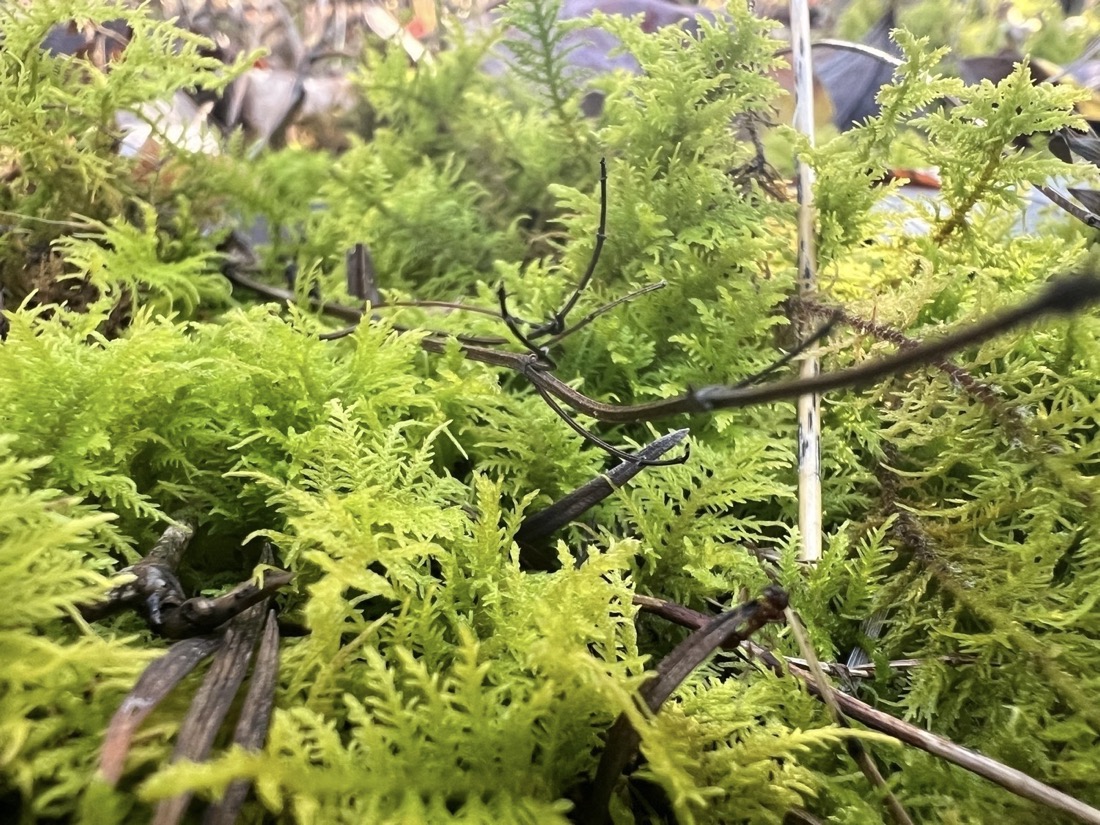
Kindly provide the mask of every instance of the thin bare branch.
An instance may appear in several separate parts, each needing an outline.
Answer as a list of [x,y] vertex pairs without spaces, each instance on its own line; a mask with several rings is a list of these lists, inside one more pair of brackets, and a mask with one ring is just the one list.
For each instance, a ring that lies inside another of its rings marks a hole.
[[556,554],[546,546],[547,540],[557,531],[612,494],[654,461],[684,440],[690,431],[682,428],[662,436],[639,450],[635,458],[624,461],[606,473],[592,479],[544,509],[524,518],[514,538],[521,548],[520,561],[527,569],[544,570],[555,570],[559,564]]
[[[881,711],[847,694],[834,692],[835,701],[846,716],[880,732],[939,757],[999,785],[1009,791],[1037,803],[1068,814],[1089,825],[1100,825],[1100,811],[1093,807],[996,760],[978,753]],[[643,609],[661,616],[685,627],[698,629],[708,624],[712,618],[684,606],[649,597],[634,596],[634,603]],[[823,691],[808,670],[782,661],[770,651],[749,641],[742,646],[777,675],[794,675],[805,683],[810,691],[820,698]]]
[[[821,691],[820,695],[828,708],[835,724],[850,729],[850,724],[837,703],[834,690],[819,662],[816,653],[803,624],[793,609],[788,606],[784,612],[790,628],[809,665],[808,669]],[[899,801],[889,788],[868,748],[858,739],[853,738],[847,743],[848,751],[868,780],[877,791],[883,800],[894,821],[900,825],[914,825],[912,820]]]
[[[932,363],[952,352],[1007,332],[1050,314],[1071,315],[1100,300],[1100,276],[1092,272],[1053,279],[1033,298],[991,317],[893,355],[841,370],[823,373],[811,378],[772,382],[751,387],[709,386],[676,397],[635,405],[613,405],[590,398],[544,370],[527,354],[517,354],[464,343],[460,350],[471,360],[516,371],[578,412],[608,423],[653,421],[684,414],[698,414],[789,400],[805,393],[820,393],[866,386],[889,376]],[[293,304],[295,297],[292,292],[258,282],[234,272],[228,276],[234,283],[277,301]],[[350,320],[361,320],[362,311],[330,303],[318,303],[317,307],[327,314]],[[421,347],[429,352],[443,353],[447,346],[447,336],[429,335],[421,340]]]
[[625,462],[632,462],[647,466],[670,466],[684,463],[688,456],[686,452],[676,457],[669,459],[644,459],[640,454],[633,454],[612,445],[600,437],[583,427],[575,418],[562,408],[552,396],[536,383],[535,388],[547,405],[571,428],[586,440],[594,444],[609,454]]
[[573,309],[594,275],[607,235],[607,167],[605,158],[600,158],[600,206],[599,223],[595,238],[595,244],[586,270],[577,284],[571,296],[549,322],[531,332],[532,338],[546,334],[557,335],[563,331],[566,318]]
[[176,643],[162,656],[148,666],[121,704],[108,725],[100,754],[99,773],[109,786],[114,786],[121,777],[133,736],[140,725],[158,705],[200,662],[219,648],[222,639],[215,637],[196,637]]
[[[266,608],[261,604],[257,604],[237,616],[230,625],[213,663],[180,726],[177,742],[171,761],[189,760],[195,762],[204,761],[209,755],[216,735],[247,672],[254,648],[266,615]],[[156,807],[152,825],[177,825],[182,819],[193,794],[185,793],[161,801]]]
[[604,314],[623,304],[666,287],[668,283],[663,280],[636,289],[599,307],[588,314],[575,324],[554,335],[547,341],[546,346],[552,346],[586,326]]
[[833,313],[831,317],[817,329],[788,352],[765,368],[741,380],[734,386],[739,388],[759,383],[761,379],[773,374],[819,342],[832,331],[836,323],[841,317],[839,313]]
[[[719,649],[725,646],[735,647],[769,622],[778,620],[787,605],[787,593],[778,587],[769,585],[760,597],[719,616],[707,619],[659,663],[655,674],[640,691],[640,698],[646,712],[656,713],[682,682],[698,667]],[[641,738],[625,713],[620,715],[608,733],[607,741],[590,790],[579,812],[583,825],[600,825],[607,820],[609,801],[619,777],[637,752]]]
[[[267,737],[273,705],[279,665],[279,632],[277,618],[274,611],[269,610],[249,686],[235,732],[233,742],[247,750],[257,751],[263,748]],[[231,783],[220,801],[209,806],[204,816],[203,825],[234,825],[241,808],[246,800],[251,784],[248,780],[238,780]]]
[[1037,185],[1036,188],[1051,201],[1092,229],[1100,229],[1100,216],[1096,215],[1079,205],[1074,203],[1052,187],[1045,185]]

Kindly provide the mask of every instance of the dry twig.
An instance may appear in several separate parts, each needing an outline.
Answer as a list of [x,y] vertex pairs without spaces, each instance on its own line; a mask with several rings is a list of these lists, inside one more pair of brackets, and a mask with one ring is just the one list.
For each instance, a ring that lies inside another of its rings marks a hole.
[[[709,657],[722,647],[736,647],[768,622],[779,620],[787,604],[787,593],[777,586],[767,586],[762,596],[719,616],[707,619],[659,663],[655,674],[641,690],[639,697],[646,712],[656,713],[682,682]],[[637,752],[641,738],[625,713],[620,715],[608,733],[606,744],[589,793],[581,810],[581,820],[584,825],[599,825],[607,820],[609,801],[620,776]]]
[[[1070,815],[1082,822],[1100,825],[1100,811],[1087,804],[998,761],[978,753],[881,711],[856,698],[840,692],[833,692],[833,696],[840,709],[847,717],[961,767],[992,782],[1021,797]],[[651,597],[635,596],[634,603],[643,609],[686,627],[697,629],[707,625],[712,618],[687,607]],[[803,681],[815,696],[822,697],[824,691],[807,669],[782,661],[770,651],[751,642],[742,645],[759,661],[778,675],[792,675]]]

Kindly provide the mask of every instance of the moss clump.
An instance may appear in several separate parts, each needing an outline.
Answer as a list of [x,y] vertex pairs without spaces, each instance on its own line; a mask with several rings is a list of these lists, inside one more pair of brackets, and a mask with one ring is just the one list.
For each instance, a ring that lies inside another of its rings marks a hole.
[[[775,822],[796,805],[838,822],[866,822],[880,815],[823,710],[794,683],[725,657],[692,676],[655,719],[637,711],[635,691],[683,633],[635,612],[635,593],[662,595],[700,609],[779,580],[828,660],[868,644],[879,669],[860,694],[1098,805],[1096,646],[1098,320],[1090,314],[981,345],[958,355],[965,386],[929,369],[825,401],[826,556],[810,570],[794,558],[794,412],[783,405],[692,418],[692,461],[644,473],[561,539],[589,560],[545,575],[521,572],[513,537],[524,515],[601,471],[606,458],[565,427],[519,377],[465,361],[457,344],[438,357],[422,353],[419,334],[372,322],[336,343],[318,339],[327,322],[307,310],[241,305],[222,280],[223,241],[237,221],[264,218],[274,241],[256,249],[260,277],[276,278],[293,262],[301,296],[344,297],[344,250],[368,243],[385,297],[448,298],[492,307],[501,281],[520,316],[547,319],[589,263],[599,218],[598,157],[609,161],[608,241],[576,316],[659,279],[667,286],[588,325],[555,351],[559,374],[596,397],[639,402],[752,375],[790,344],[786,303],[794,282],[793,216],[750,138],[768,117],[774,46],[758,21],[735,9],[719,22],[647,34],[633,21],[601,18],[645,70],[601,79],[607,102],[599,119],[577,117],[582,91],[555,62],[553,3],[516,2],[512,22],[537,39],[517,83],[495,82],[477,69],[487,47],[470,41],[413,70],[397,50],[367,56],[362,69],[373,125],[339,158],[288,148],[252,159],[232,146],[217,158],[170,151],[173,178],[153,184],[113,151],[112,116],[184,85],[218,86],[232,73],[201,58],[199,39],[110,2],[83,0],[8,12],[0,64],[0,145],[22,175],[1,197],[14,222],[0,240],[0,272],[16,306],[0,356],[0,580],[4,585],[0,719],[0,801],[23,821],[123,822],[147,816],[151,802],[187,790],[212,799],[239,777],[256,781],[249,816],[284,822],[565,822],[576,816],[612,721],[626,712],[642,734],[643,766],[622,781],[611,810],[617,821]],[[938,53],[899,33],[907,57],[876,118],[806,155],[818,170],[824,295],[858,317],[918,338],[1015,302],[1086,255],[1084,237],[1011,235],[1022,187],[1061,167],[1012,147],[1015,136],[1075,124],[1072,93],[1027,82],[1025,67],[1000,84],[969,88],[937,74]],[[248,537],[267,536],[296,578],[283,607],[311,633],[285,642],[273,724],[264,752],[227,751],[205,765],[167,763],[188,687],[155,712],[136,744],[119,790],[94,780],[99,733],[144,664],[162,647],[132,615],[88,627],[74,611],[182,512],[199,524],[182,576],[193,592],[242,580],[253,564]],[[973,822],[1034,818],[1029,804],[912,751],[883,747],[892,789],[917,820]],[[104,71],[39,49],[50,24],[72,17],[102,21],[121,15],[136,32],[123,62]],[[890,191],[873,185],[904,139],[906,156],[940,164],[946,185],[941,204],[900,215],[877,208]],[[499,336],[495,320],[385,309],[394,322]],[[828,367],[848,365],[888,346],[846,328],[826,348]],[[29,289],[43,280],[82,289],[80,302]],[[606,434],[617,442],[649,440],[651,429],[634,423]],[[888,616],[882,636],[871,646],[862,624],[876,610]],[[783,631],[761,637],[778,652],[796,653]],[[892,671],[889,659],[926,657],[918,671]],[[946,93],[962,105],[921,115]],[[79,233],[42,220],[68,220],[79,211]]]

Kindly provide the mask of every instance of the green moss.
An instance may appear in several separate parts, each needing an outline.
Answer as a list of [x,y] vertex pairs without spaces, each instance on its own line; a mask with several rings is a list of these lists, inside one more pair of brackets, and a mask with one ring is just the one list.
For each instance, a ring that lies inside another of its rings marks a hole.
[[[179,73],[214,84],[224,80],[170,26],[133,14],[145,86],[121,70],[76,83],[74,66],[35,51],[49,23],[64,15],[118,16],[116,5],[43,3],[9,21],[0,93],[21,114],[0,124],[0,140],[44,176],[4,194],[19,226],[0,251],[5,273],[26,277],[28,243],[47,250],[56,272],[90,288],[81,306],[27,303],[7,313],[12,328],[0,351],[0,644],[0,796],[23,820],[122,822],[148,817],[151,803],[185,789],[212,799],[237,777],[256,780],[248,817],[283,822],[567,822],[594,772],[608,727],[625,712],[641,731],[644,763],[616,789],[616,821],[777,822],[794,805],[839,822],[869,822],[880,811],[823,710],[794,683],[725,657],[693,676],[654,719],[635,705],[636,689],[683,632],[635,612],[634,593],[656,594],[697,607],[760,590],[770,578],[755,553],[766,550],[823,657],[840,658],[864,639],[862,621],[882,609],[888,621],[872,652],[881,669],[860,695],[1097,804],[1096,654],[1098,321],[1093,313],[976,346],[955,360],[989,391],[975,395],[930,369],[825,400],[826,556],[811,571],[795,560],[794,412],[785,404],[689,419],[693,456],[687,465],[647,471],[562,536],[561,554],[584,547],[590,560],[548,575],[521,572],[513,537],[524,515],[603,470],[607,460],[563,425],[521,378],[463,360],[459,347],[428,357],[415,334],[372,322],[339,342],[318,339],[327,324],[310,311],[241,305],[220,278],[218,244],[241,215],[266,219],[273,242],[258,248],[260,277],[279,278],[289,260],[329,299],[343,296],[343,253],[353,242],[369,243],[386,297],[457,298],[491,308],[501,281],[517,314],[543,320],[562,302],[590,261],[599,214],[598,157],[609,159],[608,241],[576,316],[660,279],[666,287],[599,318],[555,350],[559,376],[602,398],[638,402],[750,376],[791,344],[785,304],[794,284],[793,209],[758,166],[751,133],[764,127],[775,86],[764,78],[776,44],[742,11],[691,36],[674,28],[647,36],[631,21],[603,19],[647,71],[603,79],[608,98],[600,120],[575,118],[580,92],[544,47],[558,36],[542,3],[518,3],[511,12],[544,42],[514,83],[496,83],[476,70],[486,46],[462,41],[435,65],[411,69],[398,50],[366,58],[361,77],[373,114],[370,131],[339,159],[288,149],[249,160],[234,143],[220,159],[174,157],[177,185],[151,193],[89,125],[162,93]],[[917,338],[1014,303],[1086,254],[1083,234],[1013,237],[1008,230],[1025,188],[1059,167],[1012,147],[1014,137],[1074,123],[1072,94],[1012,78],[970,90],[940,75],[924,41],[899,34],[908,57],[877,119],[804,154],[817,168],[823,298]],[[220,751],[208,765],[168,765],[172,736],[193,689],[190,681],[143,728],[118,791],[93,779],[102,729],[142,667],[162,647],[132,615],[87,628],[74,611],[181,512],[199,523],[183,574],[192,590],[241,580],[253,565],[246,539],[265,535],[295,578],[283,605],[311,634],[284,641],[274,720],[264,752]],[[876,744],[898,798],[921,820],[971,822],[1035,817],[1030,805],[920,754]],[[946,187],[940,206],[880,211],[888,190],[873,185],[902,143],[907,156],[941,165]],[[484,335],[503,333],[491,318],[384,309],[397,322]],[[828,369],[859,361],[892,347],[840,328],[825,349]],[[35,227],[69,207],[87,214],[79,234]],[[636,423],[600,431],[619,443],[649,440],[653,429]],[[906,674],[884,667],[891,658],[929,657],[929,663]],[[786,633],[771,627],[760,641],[794,655]],[[44,122],[77,141],[34,141]],[[920,114],[943,94],[960,97],[958,108]]]

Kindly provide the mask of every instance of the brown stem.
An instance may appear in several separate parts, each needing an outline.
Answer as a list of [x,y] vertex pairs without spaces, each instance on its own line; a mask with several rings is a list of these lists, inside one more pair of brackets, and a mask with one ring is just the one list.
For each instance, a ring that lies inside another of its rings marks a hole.
[[[939,757],[999,785],[1009,791],[1037,803],[1069,814],[1082,822],[1100,825],[1100,811],[1093,807],[996,760],[978,753],[881,711],[847,694],[834,692],[835,700],[845,715],[873,729]],[[704,627],[712,618],[686,607],[650,597],[635,596],[634,603],[643,609],[690,628]],[[807,670],[789,663],[785,664],[767,649],[747,641],[743,647],[777,675],[792,675],[803,681],[814,695],[822,698],[822,689]]]
[[[788,625],[797,641],[807,661],[809,671],[821,689],[821,697],[829,710],[835,724],[849,729],[851,725],[836,701],[836,693],[822,668],[803,624],[793,609],[788,606],[785,611]],[[853,738],[848,741],[848,751],[872,786],[878,791],[893,819],[899,825],[915,825],[898,799],[890,790],[868,748],[857,739]]]
[[[956,350],[1006,332],[1048,314],[1071,314],[1100,299],[1100,275],[1087,273],[1054,279],[1035,297],[1001,313],[932,341],[926,341],[888,357],[840,370],[810,377],[746,387],[715,385],[701,388],[673,398],[635,405],[617,405],[600,402],[577,391],[547,371],[529,354],[518,354],[465,343],[460,346],[464,355],[471,360],[513,370],[523,375],[539,388],[581,413],[608,423],[626,423],[658,420],[678,415],[706,413],[721,409],[740,408],[796,398],[801,395],[864,386],[891,375],[933,362]],[[260,283],[237,273],[228,276],[235,283],[270,298],[288,303],[296,299],[292,292]],[[360,320],[364,316],[360,310],[329,303],[317,303],[320,311],[348,320]],[[447,349],[447,337],[436,333],[423,338],[420,346],[429,352],[442,353]]]
[[[753,600],[717,617],[705,617],[695,630],[659,663],[655,675],[642,687],[639,697],[646,711],[655,713],[689,675],[718,649],[725,646],[735,647],[767,623],[781,618],[788,601],[787,593],[777,586],[768,586],[759,599]],[[609,731],[606,744],[591,787],[584,804],[580,809],[580,821],[586,825],[602,825],[607,819],[609,802],[615,786],[624,769],[637,753],[641,738],[626,713],[622,713]]]

